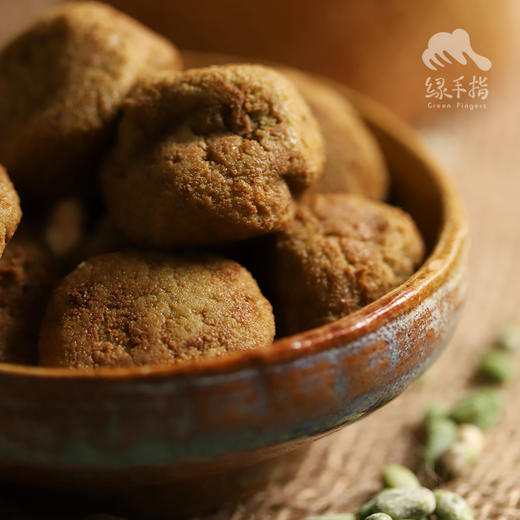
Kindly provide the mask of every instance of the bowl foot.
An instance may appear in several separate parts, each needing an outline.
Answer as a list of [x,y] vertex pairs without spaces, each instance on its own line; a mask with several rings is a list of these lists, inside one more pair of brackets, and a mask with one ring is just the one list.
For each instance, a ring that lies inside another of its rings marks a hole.
[[[294,477],[309,447],[304,446],[283,455],[256,463],[250,466],[160,485],[146,486],[115,487],[107,486],[100,488],[83,487],[79,488],[52,487],[4,483],[2,486],[14,502],[13,506],[22,509],[31,508],[32,512],[36,511],[54,515],[59,514],[72,515],[98,513],[121,515],[130,519],[155,520],[185,518],[193,515],[211,511],[224,506],[233,504],[275,482],[282,482]],[[31,505],[27,507],[27,496],[31,496]]]

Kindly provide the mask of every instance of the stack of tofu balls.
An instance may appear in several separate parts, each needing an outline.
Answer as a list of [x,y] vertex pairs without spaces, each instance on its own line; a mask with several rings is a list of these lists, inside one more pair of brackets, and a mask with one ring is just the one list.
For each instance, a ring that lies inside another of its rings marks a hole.
[[424,255],[423,241],[410,215],[384,203],[389,179],[375,140],[345,98],[325,83],[298,71],[251,64],[228,64],[183,70],[181,55],[174,45],[127,16],[100,2],[63,4],[48,11],[0,52],[0,247],[0,362],[76,368],[119,367],[184,363],[272,345],[273,339],[329,323],[359,309],[405,281],[419,265]]

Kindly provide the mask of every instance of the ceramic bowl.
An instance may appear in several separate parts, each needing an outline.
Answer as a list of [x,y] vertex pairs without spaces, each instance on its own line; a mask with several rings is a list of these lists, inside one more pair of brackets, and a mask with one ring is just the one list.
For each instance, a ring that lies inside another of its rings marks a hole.
[[165,486],[177,509],[203,509],[252,489],[272,467],[269,461],[363,417],[397,396],[438,357],[453,332],[465,294],[467,235],[465,218],[458,197],[449,179],[427,155],[415,135],[381,107],[339,85],[338,89],[354,104],[379,141],[392,175],[392,201],[412,213],[427,243],[429,253],[423,265],[408,281],[368,306],[329,325],[277,340],[266,349],[172,367],[84,370],[74,370],[0,365],[0,477],[6,480],[43,485],[54,485],[81,490]]

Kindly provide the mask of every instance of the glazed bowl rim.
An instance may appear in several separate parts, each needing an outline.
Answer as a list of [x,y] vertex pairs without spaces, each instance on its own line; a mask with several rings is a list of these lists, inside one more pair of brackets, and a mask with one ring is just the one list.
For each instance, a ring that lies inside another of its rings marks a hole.
[[467,229],[464,211],[452,182],[431,157],[413,131],[386,108],[369,98],[331,80],[311,74],[337,89],[350,100],[366,122],[381,129],[398,140],[401,146],[426,165],[441,193],[442,219],[438,236],[432,250],[418,270],[402,284],[373,302],[350,314],[329,324],[275,340],[272,344],[263,348],[229,354],[220,358],[211,358],[187,362],[176,365],[158,365],[122,368],[88,368],[80,369],[45,367],[0,363],[0,375],[24,376],[42,379],[94,379],[115,380],[139,378],[204,376],[255,368],[293,360],[354,340],[369,333],[384,323],[390,313],[402,313],[416,306],[415,297],[435,289],[440,285],[456,260],[466,238]]

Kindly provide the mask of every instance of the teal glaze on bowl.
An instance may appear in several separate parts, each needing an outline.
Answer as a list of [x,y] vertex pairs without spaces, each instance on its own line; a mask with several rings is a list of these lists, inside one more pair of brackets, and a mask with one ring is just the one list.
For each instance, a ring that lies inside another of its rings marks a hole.
[[[379,141],[391,172],[393,200],[413,215],[426,240],[430,253],[423,265],[407,282],[373,303],[337,322],[276,341],[270,348],[173,367],[85,370],[79,371],[0,364],[0,476],[4,479],[85,489],[91,488],[164,485],[176,498],[177,509],[183,494],[192,509],[203,509],[223,497],[251,469],[372,412],[399,394],[437,358],[453,333],[466,292],[467,230],[463,211],[451,183],[425,153],[413,134],[380,107],[342,87],[337,86],[357,107]],[[189,494],[186,482],[195,483],[200,495],[195,498]],[[215,485],[213,495],[207,500],[200,491]]]

